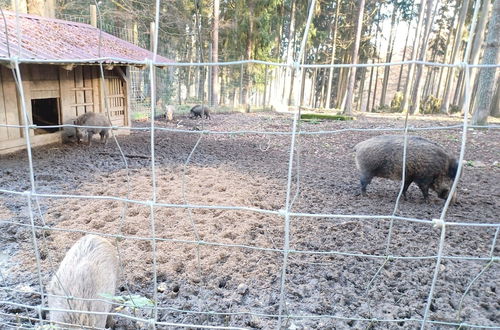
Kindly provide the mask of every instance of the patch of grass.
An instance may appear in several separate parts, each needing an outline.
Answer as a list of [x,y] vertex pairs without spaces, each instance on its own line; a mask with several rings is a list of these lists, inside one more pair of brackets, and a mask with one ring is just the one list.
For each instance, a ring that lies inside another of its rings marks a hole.
[[132,120],[142,120],[149,119],[149,115],[148,113],[136,112],[131,114]]
[[101,293],[103,294],[99,294],[100,296],[110,300],[112,300],[124,305],[126,306],[124,307],[139,308],[149,308],[154,306],[154,302],[151,300],[145,297],[139,295],[123,296],[116,296],[109,294]]
[[456,142],[460,140],[456,137],[452,135],[447,135],[446,137],[450,140],[454,141]]
[[354,120],[354,118],[355,117],[336,114],[324,114],[304,113],[306,114],[301,114],[301,119],[304,120],[339,120],[341,121]]
[[306,122],[310,124],[317,124],[321,123],[321,121],[316,119],[303,119],[302,121]]

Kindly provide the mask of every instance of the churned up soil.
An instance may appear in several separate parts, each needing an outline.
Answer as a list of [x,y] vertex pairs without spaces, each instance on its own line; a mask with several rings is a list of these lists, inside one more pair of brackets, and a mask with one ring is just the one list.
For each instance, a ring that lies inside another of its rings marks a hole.
[[[425,204],[417,186],[410,186],[408,200],[401,199],[397,215],[426,221],[390,220],[400,187],[399,182],[375,178],[368,188],[368,197],[359,196],[358,174],[355,166],[353,147],[359,142],[376,135],[396,133],[369,129],[404,127],[404,118],[397,116],[363,116],[354,121],[310,121],[299,124],[302,132],[336,131],[326,134],[298,135],[289,198],[295,215],[289,218],[289,253],[285,260],[283,252],[286,233],[284,212],[286,200],[291,137],[283,134],[267,135],[258,132],[291,132],[292,118],[288,114],[259,113],[255,114],[214,114],[210,120],[179,118],[173,122],[156,121],[157,127],[181,129],[187,132],[155,131],[155,174],[153,179],[149,131],[145,129],[116,137],[127,159],[127,169],[113,138],[106,146],[97,142],[90,146],[73,143],[51,145],[33,149],[33,167],[37,192],[58,196],[32,198],[33,221],[39,227],[32,233],[28,195],[0,194],[0,301],[0,326],[39,324],[37,311],[21,305],[41,305],[39,275],[44,289],[65,253],[78,238],[88,232],[105,235],[119,248],[121,268],[119,296],[138,295],[156,300],[160,322],[265,329],[277,327],[283,265],[286,261],[283,328],[292,329],[413,329],[419,327],[431,288],[441,234],[429,221],[440,217],[444,203],[433,191],[429,202]],[[428,329],[456,328],[458,323],[487,327],[500,327],[499,263],[491,261],[499,256],[498,227],[473,224],[499,224],[500,130],[471,130],[467,131],[466,161],[458,189],[459,202],[448,209],[444,220],[472,226],[447,225],[441,262],[430,309]],[[26,151],[2,157],[0,164],[0,188],[22,192],[31,189]],[[411,133],[434,140],[458,157],[460,148],[461,127],[442,130],[416,131]],[[454,119],[442,118],[410,118],[410,127],[441,127],[461,124]],[[147,328],[147,324],[117,316],[117,328]],[[123,308],[116,312],[150,319],[152,310]],[[40,274],[36,262],[33,234],[40,257]],[[356,215],[361,217],[326,217],[327,214]],[[224,132],[245,130],[251,133],[229,135]],[[136,127],[149,128],[149,122],[135,122]],[[221,134],[200,134],[203,128]],[[131,200],[109,199],[105,196]]]

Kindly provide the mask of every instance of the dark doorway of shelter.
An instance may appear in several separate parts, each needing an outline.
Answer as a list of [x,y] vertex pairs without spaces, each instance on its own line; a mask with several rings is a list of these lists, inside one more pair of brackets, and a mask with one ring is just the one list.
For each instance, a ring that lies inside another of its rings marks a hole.
[[[40,126],[44,126],[59,125],[59,115],[58,98],[48,98],[46,99],[35,99],[31,100],[32,110],[33,124]],[[61,128],[38,128],[34,130],[36,135],[57,132]]]

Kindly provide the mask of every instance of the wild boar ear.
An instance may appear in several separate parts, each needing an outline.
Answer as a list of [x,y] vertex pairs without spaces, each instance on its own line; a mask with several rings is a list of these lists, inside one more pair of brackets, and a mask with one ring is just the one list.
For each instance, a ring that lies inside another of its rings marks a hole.
[[448,176],[453,179],[454,179],[457,173],[459,164],[457,160],[454,160],[451,162],[450,163],[448,171]]

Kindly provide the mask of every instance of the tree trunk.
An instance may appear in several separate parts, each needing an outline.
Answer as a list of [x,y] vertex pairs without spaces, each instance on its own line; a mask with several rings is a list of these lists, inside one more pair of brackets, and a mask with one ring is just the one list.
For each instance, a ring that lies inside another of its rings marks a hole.
[[[446,80],[447,72],[451,70],[450,69],[446,67],[442,67],[440,70],[439,78],[438,83],[436,95],[437,98],[441,95],[441,91],[443,86],[443,76],[444,76]],[[449,52],[450,54],[450,49],[452,37],[451,36],[453,33],[452,34],[450,30],[450,37],[448,38],[443,59],[443,63],[448,63],[447,59]]]
[[[333,39],[331,55],[331,60],[330,64],[333,65],[335,62],[336,50],[337,36],[337,32],[338,20],[340,8],[340,0],[336,0],[336,10],[334,19],[333,30]],[[329,108],[331,107],[331,94],[333,78],[333,74],[334,68],[330,66],[329,71],[328,85],[327,90],[326,107]]]
[[219,69],[220,73],[220,97],[219,104],[221,104],[223,105],[227,103],[228,99],[228,92],[226,86],[227,86],[227,82],[226,77],[229,75],[225,74],[226,69],[223,67],[222,67]]
[[244,90],[244,65],[242,64],[240,64],[240,72],[239,79],[240,77],[239,88],[239,105],[241,105],[243,104],[244,96],[243,98]]
[[[428,42],[429,37],[431,32],[431,28],[434,22],[437,13],[439,1],[436,1],[434,10],[432,12],[432,5],[434,0],[428,0],[427,6],[427,19],[423,38],[422,43],[420,49],[420,53],[419,60],[424,61],[426,60],[426,53]],[[411,114],[415,114],[419,113],[420,107],[420,103],[422,91],[423,81],[422,77],[424,69],[423,65],[418,65],[416,74],[414,87],[412,95],[413,100],[410,112]],[[430,75],[430,70],[427,70],[427,75]]]
[[[344,109],[345,102],[344,101],[346,97],[347,93],[346,94],[349,75],[349,69],[347,68],[342,68],[341,71],[341,75],[339,79],[340,82],[337,94],[337,107],[340,109]],[[348,53],[347,50],[344,54],[343,59],[343,63],[350,63],[351,60]]]
[[[55,0],[24,0],[19,2],[19,8],[22,13],[22,9],[26,6],[28,14],[31,14],[49,18],[55,18]],[[13,2],[15,1],[17,0],[13,0]]]
[[[476,31],[474,38],[474,42],[472,48],[472,50],[469,62],[471,64],[477,64],[479,60],[480,53],[484,39],[486,29],[486,25],[488,21],[489,11],[491,7],[491,3],[490,0],[483,0],[480,16]],[[478,69],[473,69],[470,73],[470,80],[473,87],[477,84],[477,77]],[[466,105],[464,104],[465,100],[463,97],[461,101],[461,109],[464,109]],[[470,99],[471,104],[473,104],[473,98]]]
[[299,107],[302,107],[303,105],[305,90],[306,71],[304,68],[302,71],[301,88],[300,98],[299,103]]
[[[372,86],[374,70],[377,68],[371,65],[370,70],[370,76],[368,86],[368,93],[366,107],[366,111],[370,113],[373,109],[373,108],[371,100],[372,94]],[[374,41],[375,47],[374,54],[371,55],[372,64],[376,63],[375,58],[377,57],[377,53],[376,48],[378,43],[379,33],[379,28],[380,20],[378,20],[376,25],[375,42]],[[379,7],[377,15],[379,18],[381,5],[379,5]]]
[[[481,68],[479,79],[479,86],[475,108],[472,119],[472,125],[485,125],[487,122],[487,118],[490,112],[495,86],[495,82],[496,68]],[[500,58],[500,41],[498,37],[500,34],[500,0],[495,0],[493,7],[492,16],[489,24],[485,50],[483,57],[482,64],[495,64],[499,62]]]
[[[374,69],[373,65],[370,69],[370,76],[368,86],[368,94],[367,99],[366,112],[371,112],[372,108],[370,103],[372,90],[372,85]],[[375,61],[372,57],[372,64],[376,62]]]
[[[374,68],[375,72],[375,76],[372,101],[371,108],[372,112],[375,108],[376,100],[378,88],[379,76],[379,66],[375,66]],[[382,34],[380,34],[378,40],[378,44],[376,49],[381,49],[382,40],[383,38]],[[376,56],[376,62],[379,63],[382,61],[380,56]],[[377,30],[379,30],[379,28],[380,20],[377,24]]]
[[[396,21],[397,11],[395,5],[391,18],[391,26],[389,38],[386,53],[386,63],[389,63],[391,61],[392,53],[393,40],[395,32]],[[389,78],[390,72],[390,66],[385,66],[384,69],[383,81],[382,85],[381,96],[379,105],[382,106],[386,105],[386,97]]]
[[312,68],[313,72],[312,76],[310,93],[309,98],[309,104],[312,108],[313,106],[315,91],[316,80],[317,72],[317,68]]
[[[213,11],[212,34],[212,62],[218,62],[218,50],[219,28],[219,0],[213,0]],[[210,92],[211,106],[217,106],[219,102],[218,70],[218,66],[212,66],[211,73],[211,82],[210,86],[211,90]]]
[[265,65],[265,69],[264,84],[264,92],[262,104],[262,107],[265,107],[267,103],[267,98],[268,80],[268,65]]
[[[408,24],[408,28],[406,37],[405,44],[402,57],[402,61],[405,61],[407,48],[409,37],[411,29],[411,21],[409,21]],[[399,74],[397,87],[397,91],[400,91],[401,89],[402,75],[404,67],[404,65],[401,65]]]
[[[291,9],[288,39],[287,52],[286,59],[287,63],[292,63],[293,59],[293,41],[295,38],[295,15],[296,9],[295,0],[292,0]],[[282,98],[284,104],[288,105],[289,87],[290,89],[291,82],[293,75],[292,69],[285,67],[284,74],[284,81]],[[285,95],[287,97],[285,100]]]
[[[253,3],[250,1],[248,5],[249,15],[248,14],[249,23],[247,40],[246,49],[246,59],[248,60],[252,58],[253,44],[254,18],[254,14],[253,16],[254,10]],[[243,93],[242,101],[243,105],[248,105],[249,99],[249,95],[251,87],[250,64],[244,66]]]
[[[364,10],[365,4],[365,0],[359,0],[359,10],[358,15],[356,35],[353,52],[352,59],[352,64],[357,64],[359,60],[358,57],[359,48],[361,36],[362,27]],[[352,106],[354,97],[354,93],[356,72],[356,67],[351,67],[348,88],[346,95],[346,105],[344,111],[344,113],[348,115],[352,115]]]
[[[423,19],[425,6],[423,0],[420,5],[416,31],[415,33],[415,37],[413,41],[412,53],[411,60],[415,61],[417,57],[417,50],[419,43],[421,31],[423,23]],[[413,77],[415,65],[412,63],[409,67],[408,75],[407,80],[405,86],[403,104],[402,108],[402,112],[407,112],[409,109],[409,105],[411,97],[410,93],[411,91],[411,87],[413,83],[412,79]]]
[[362,100],[364,99],[363,92],[364,94],[366,75],[366,67],[364,67],[360,70],[362,71],[360,84],[359,97],[359,101],[357,107],[357,111],[359,112],[364,111],[362,108]]
[[[198,43],[198,47],[197,58],[199,62],[204,62],[203,51],[203,45],[201,33],[201,19],[199,11],[199,7],[195,16],[195,21],[197,29]],[[200,66],[198,70],[198,83],[197,98],[203,103],[205,96],[204,92],[205,92],[204,83],[205,85],[206,73],[204,67]]]
[[490,112],[491,116],[498,117],[500,117],[500,82],[497,78],[497,86],[495,94],[491,103],[491,107]]
[[[460,46],[461,38],[468,8],[469,0],[463,0],[458,20],[458,25],[455,38],[455,41],[450,60],[450,63],[455,63],[456,61]],[[448,113],[448,109],[450,104],[452,90],[452,86],[454,82],[454,76],[455,74],[453,68],[449,69],[447,78],[443,100],[440,111],[442,113]]]
[[[372,112],[375,108],[375,106],[378,88],[379,74],[379,68],[377,65],[375,68],[375,76],[373,94],[372,101],[371,110]],[[377,59],[377,63],[379,63],[381,62],[380,57]]]

